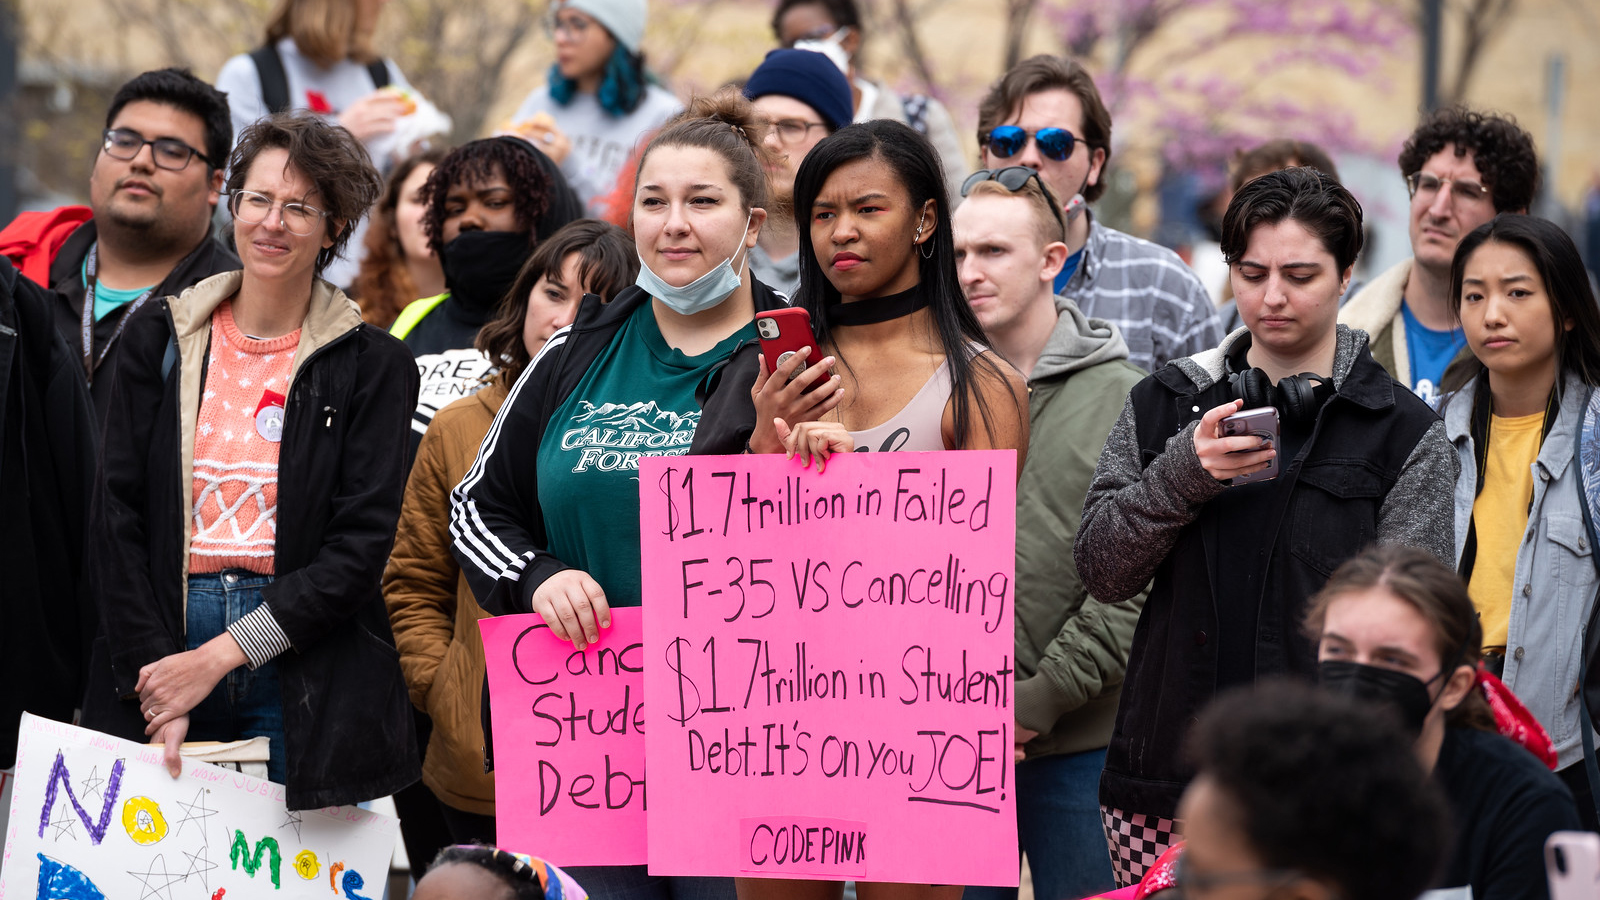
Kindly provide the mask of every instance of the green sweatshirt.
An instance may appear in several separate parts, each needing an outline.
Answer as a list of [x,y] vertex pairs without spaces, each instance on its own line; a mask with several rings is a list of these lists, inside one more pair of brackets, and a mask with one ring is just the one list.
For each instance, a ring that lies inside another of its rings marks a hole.
[[1041,734],[1025,747],[1029,758],[1096,749],[1109,743],[1130,647],[1144,596],[1120,604],[1103,604],[1092,599],[1078,578],[1072,552],[1084,501],[1104,443],[1121,412],[1129,391],[1146,373],[1127,361],[1128,348],[1112,323],[1086,317],[1070,299],[1056,297],[1058,320],[1047,345],[1029,377],[1031,427],[1027,459],[1018,486],[1016,577],[1016,718],[1018,723]]

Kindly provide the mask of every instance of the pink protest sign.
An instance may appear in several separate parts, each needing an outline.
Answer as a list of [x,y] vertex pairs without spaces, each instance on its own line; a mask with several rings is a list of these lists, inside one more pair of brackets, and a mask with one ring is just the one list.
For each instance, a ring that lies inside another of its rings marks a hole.
[[612,626],[583,652],[554,637],[539,615],[505,616],[480,621],[489,678],[496,773],[497,841],[505,849],[539,855],[560,866],[637,865],[646,863],[642,615],[637,607],[612,611]]
[[1015,529],[1015,452],[838,454],[822,475],[776,455],[644,458],[640,462],[646,701],[653,716],[645,739],[650,770],[649,863],[652,874],[729,875],[922,883],[1016,885],[1018,862],[1013,775],[1013,581]]

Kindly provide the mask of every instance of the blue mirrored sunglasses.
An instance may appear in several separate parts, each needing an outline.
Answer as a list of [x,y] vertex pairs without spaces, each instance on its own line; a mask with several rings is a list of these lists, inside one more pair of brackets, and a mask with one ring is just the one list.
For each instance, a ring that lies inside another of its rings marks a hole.
[[1054,127],[1043,128],[1031,133],[1013,124],[994,127],[983,142],[998,158],[1010,158],[1024,149],[1030,136],[1034,140],[1041,154],[1054,161],[1063,161],[1070,157],[1079,139],[1066,129]]

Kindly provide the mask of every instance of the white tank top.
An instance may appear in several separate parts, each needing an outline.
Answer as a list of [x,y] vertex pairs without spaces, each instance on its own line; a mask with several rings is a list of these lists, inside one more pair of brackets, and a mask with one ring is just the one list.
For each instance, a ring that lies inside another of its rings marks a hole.
[[886,452],[891,451],[945,451],[942,430],[943,416],[952,392],[949,363],[946,359],[906,405],[886,422],[869,429],[850,432],[856,451]]

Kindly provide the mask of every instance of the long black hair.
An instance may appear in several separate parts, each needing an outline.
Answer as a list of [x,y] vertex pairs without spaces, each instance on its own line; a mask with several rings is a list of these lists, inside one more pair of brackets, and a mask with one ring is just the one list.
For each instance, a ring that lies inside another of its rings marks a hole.
[[931,255],[919,258],[919,285],[932,298],[929,307],[950,371],[955,405],[955,430],[964,442],[968,431],[972,396],[976,396],[986,431],[993,437],[992,417],[982,393],[972,390],[975,370],[980,367],[1002,384],[1006,379],[993,359],[973,353],[970,344],[985,342],[985,335],[962,290],[956,269],[951,212],[939,157],[926,136],[897,121],[880,119],[846,126],[818,143],[806,156],[796,174],[793,191],[795,224],[802,238],[799,245],[799,287],[794,302],[809,312],[819,344],[831,343],[831,326],[826,309],[843,301],[840,293],[825,275],[809,237],[812,207],[829,176],[845,164],[864,159],[880,159],[895,175],[908,194],[912,209],[921,209],[931,198],[936,212],[932,237],[913,252],[931,250]]
[[[1559,372],[1570,372],[1587,385],[1600,385],[1600,312],[1584,265],[1576,245],[1564,230],[1547,219],[1507,212],[1479,226],[1460,241],[1452,262],[1449,301],[1452,314],[1459,322],[1465,266],[1475,251],[1485,244],[1494,242],[1512,245],[1523,251],[1533,263],[1544,284],[1556,329],[1555,350]],[[1466,375],[1483,371],[1482,362],[1475,362]],[[1576,323],[1570,331],[1563,328],[1561,323],[1570,318]]]

